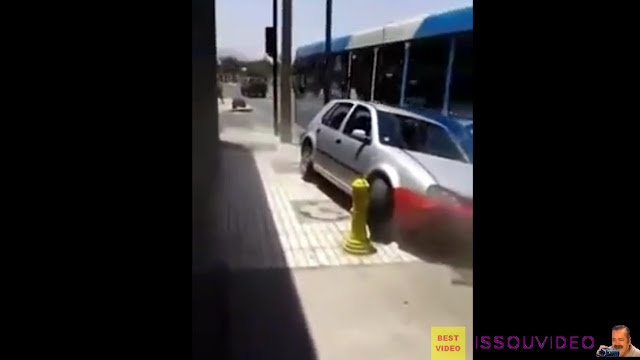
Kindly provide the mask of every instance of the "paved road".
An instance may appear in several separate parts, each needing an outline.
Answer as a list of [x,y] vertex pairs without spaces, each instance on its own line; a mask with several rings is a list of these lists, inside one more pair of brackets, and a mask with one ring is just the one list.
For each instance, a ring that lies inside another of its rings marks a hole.
[[259,130],[272,131],[273,127],[273,98],[271,88],[265,98],[249,98],[245,97],[240,94],[240,84],[223,84],[223,94],[225,98],[242,97],[253,108],[253,112],[228,114],[222,114],[222,120],[227,126],[249,128]]
[[226,98],[240,97],[241,96],[240,92],[240,88],[239,84],[224,83],[223,86],[223,96]]
[[[240,90],[240,84],[235,84],[225,83],[223,86],[223,94],[225,98],[242,97],[254,110],[250,113],[244,113],[234,114],[235,118],[232,118],[228,115],[222,115],[222,122],[227,122],[228,126],[237,127],[250,128],[256,130],[265,131],[273,133],[273,87],[270,82],[267,94],[265,98],[248,98],[241,95]],[[312,101],[308,104],[304,100],[301,105],[302,118],[307,119],[297,125],[293,124],[292,132],[293,140],[296,143],[304,127],[308,122],[322,106],[321,100]],[[292,107],[292,115],[295,119],[296,112]],[[239,120],[237,117],[243,117]]]

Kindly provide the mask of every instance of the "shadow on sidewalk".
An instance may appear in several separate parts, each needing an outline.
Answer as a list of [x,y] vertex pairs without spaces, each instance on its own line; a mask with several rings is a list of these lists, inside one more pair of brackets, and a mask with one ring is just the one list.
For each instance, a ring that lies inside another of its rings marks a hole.
[[473,286],[473,233],[472,224],[460,224],[440,218],[434,214],[431,218],[425,219],[421,229],[414,232],[397,235],[396,241],[399,247],[422,260],[430,263],[447,265],[457,274],[452,281],[455,285]]
[[473,222],[466,219],[460,219],[444,214],[429,212],[424,215],[414,214],[421,220],[418,228],[410,232],[406,232],[399,236],[398,243],[413,254],[429,262],[446,264],[454,268],[471,270],[473,266]]
[[350,212],[351,204],[351,200],[350,196],[341,191],[341,190],[320,175],[317,175],[315,179],[314,178],[314,183],[319,190],[321,191],[335,203],[345,210],[345,211]]
[[[396,241],[401,249],[427,262],[448,265],[455,271],[460,273],[465,277],[464,284],[472,283],[469,274],[473,266],[473,247],[472,230],[464,229],[462,225],[450,223],[433,218],[428,220],[430,224],[426,224],[422,231],[401,234],[396,231],[391,241]],[[314,181],[315,185],[334,202],[347,211],[351,209],[351,198],[340,190],[322,176],[318,176]]]
[[317,358],[290,270],[286,268],[286,262],[255,161],[251,151],[244,146],[222,142],[219,157],[213,168],[216,174],[213,213],[215,234],[193,240],[192,303],[192,359],[281,359],[312,360]]

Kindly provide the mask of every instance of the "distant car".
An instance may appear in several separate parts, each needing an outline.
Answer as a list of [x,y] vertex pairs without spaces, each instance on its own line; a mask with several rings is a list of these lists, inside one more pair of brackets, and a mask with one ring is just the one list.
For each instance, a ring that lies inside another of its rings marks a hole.
[[258,97],[265,98],[266,96],[268,87],[266,79],[258,77],[249,77],[242,82],[241,89],[241,95],[249,97]]
[[368,213],[369,227],[373,237],[384,241],[390,239],[391,220],[403,230],[423,226],[425,217],[437,214],[451,220],[460,220],[468,224],[472,221],[473,205],[473,166],[470,158],[446,127],[436,121],[402,109],[358,100],[332,100],[314,117],[301,137],[301,152],[300,169],[305,179],[311,179],[318,174],[325,178],[347,194],[351,194],[351,183],[357,176],[364,176],[370,184],[370,197]]
[[246,108],[246,103],[244,99],[240,98],[234,98],[232,101],[232,109],[235,110],[241,108]]

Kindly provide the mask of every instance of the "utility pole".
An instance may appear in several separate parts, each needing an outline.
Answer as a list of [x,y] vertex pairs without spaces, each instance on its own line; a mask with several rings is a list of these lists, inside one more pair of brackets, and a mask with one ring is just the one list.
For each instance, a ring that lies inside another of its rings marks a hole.
[[280,141],[284,143],[292,143],[292,114],[291,92],[292,88],[291,81],[291,58],[292,36],[292,0],[282,0],[282,44],[281,55],[282,59],[281,76],[281,88],[280,125],[279,129],[280,137]]
[[218,102],[216,79],[218,63],[216,49],[215,0],[192,0],[192,158],[192,292],[192,352],[194,359],[229,358],[228,349],[216,347],[215,343],[219,334],[223,334],[223,324],[229,323],[227,319],[211,311],[211,304],[221,303],[220,295],[211,290],[220,284],[220,273],[213,271],[215,263],[213,259],[220,249],[213,236],[215,232],[214,195],[219,147]]
[[212,165],[215,161],[219,139],[218,112],[218,98],[216,82],[217,68],[215,17],[215,7],[214,0],[192,0],[192,222],[192,240],[197,243],[192,246],[206,246],[211,223],[211,191],[214,178],[214,172]]
[[278,60],[278,0],[273,0],[273,8],[272,12],[273,20],[274,37],[273,64],[273,123],[274,133],[276,136],[279,134],[278,123]]
[[326,0],[325,28],[325,58],[324,85],[323,89],[324,97],[324,102],[326,105],[330,100],[331,84],[331,74],[332,70],[331,57],[331,48],[332,36],[331,32],[332,24],[332,0]]

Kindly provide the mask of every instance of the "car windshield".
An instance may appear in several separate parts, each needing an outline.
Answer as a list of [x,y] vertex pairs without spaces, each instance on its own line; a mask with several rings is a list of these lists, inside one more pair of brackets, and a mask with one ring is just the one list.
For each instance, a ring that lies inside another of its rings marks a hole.
[[420,119],[382,111],[378,111],[378,124],[379,140],[382,144],[398,148],[422,153],[458,161],[468,162],[468,161],[450,135],[443,127]]

